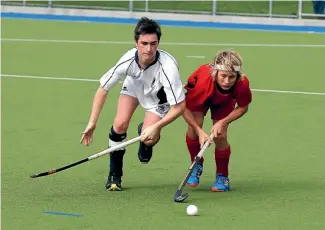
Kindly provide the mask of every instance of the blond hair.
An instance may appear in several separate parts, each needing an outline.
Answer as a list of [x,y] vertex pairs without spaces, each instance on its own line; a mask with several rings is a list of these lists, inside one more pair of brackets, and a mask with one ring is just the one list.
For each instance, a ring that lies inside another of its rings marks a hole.
[[218,70],[227,71],[234,73],[232,74],[237,74],[237,72],[242,72],[242,57],[235,51],[228,50],[224,50],[217,53],[214,59],[213,68],[212,72],[211,70],[211,75],[214,76],[215,76]]

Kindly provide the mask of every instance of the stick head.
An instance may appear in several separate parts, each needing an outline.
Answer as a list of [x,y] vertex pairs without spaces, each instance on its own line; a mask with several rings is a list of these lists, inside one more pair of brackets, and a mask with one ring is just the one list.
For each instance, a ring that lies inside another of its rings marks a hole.
[[29,176],[32,178],[36,178],[37,176],[37,174],[33,174]]
[[184,201],[184,200],[188,198],[188,193],[182,194],[181,193],[182,191],[181,190],[177,190],[174,196],[174,201],[179,203]]

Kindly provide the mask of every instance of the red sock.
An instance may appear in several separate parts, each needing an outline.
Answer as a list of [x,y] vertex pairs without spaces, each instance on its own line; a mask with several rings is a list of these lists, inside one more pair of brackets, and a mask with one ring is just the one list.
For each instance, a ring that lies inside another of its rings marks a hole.
[[[200,150],[200,147],[199,138],[191,138],[186,135],[186,141],[189,153],[190,153],[191,161],[192,162],[193,162],[195,157],[196,157]],[[200,161],[201,164],[203,164],[204,158],[203,160],[203,156]]]
[[216,171],[218,174],[222,174],[224,176],[228,176],[228,168],[231,151],[230,145],[229,147],[223,150],[219,150],[215,148],[215,157],[216,167]]

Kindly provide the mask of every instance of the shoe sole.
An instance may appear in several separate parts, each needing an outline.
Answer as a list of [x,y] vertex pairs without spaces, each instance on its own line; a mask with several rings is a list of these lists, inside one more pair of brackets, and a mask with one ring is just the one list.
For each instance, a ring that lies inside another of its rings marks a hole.
[[110,191],[121,191],[122,189],[115,184],[113,184],[110,186],[111,187],[106,190]]
[[196,187],[200,184],[187,184],[188,186],[192,187]]
[[220,190],[216,188],[211,188],[210,191],[215,192],[226,192],[230,190],[228,189],[224,190]]

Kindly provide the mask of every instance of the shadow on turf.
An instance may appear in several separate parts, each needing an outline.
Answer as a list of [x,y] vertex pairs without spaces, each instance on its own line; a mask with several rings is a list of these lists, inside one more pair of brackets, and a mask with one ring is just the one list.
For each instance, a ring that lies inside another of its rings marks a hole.
[[[314,180],[315,181],[304,179],[302,180],[291,181],[283,180],[269,180],[265,181],[261,180],[250,180],[234,181],[231,185],[231,189],[230,193],[251,194],[263,194],[272,193],[272,194],[295,191],[299,191],[320,190],[325,190],[325,184],[319,182]],[[210,187],[212,184],[212,182],[208,182],[204,181],[206,182],[201,182],[199,186],[195,187],[185,187],[183,192],[196,193],[207,193],[205,192],[216,193],[210,191]]]
[[[288,191],[292,191],[316,189],[325,189],[325,185],[317,182],[308,180],[292,181],[277,180],[261,181],[252,181],[254,180],[249,181],[245,180],[246,181],[237,181],[231,184],[231,192],[238,193],[257,193],[269,193]],[[160,184],[151,184],[147,185],[141,184],[127,184],[123,187],[123,191],[151,190],[154,191],[158,190],[162,192],[176,191],[178,184],[165,184],[167,183]],[[199,192],[197,193],[206,192],[210,192],[210,188],[213,182],[202,182],[199,186],[195,187],[190,187],[186,186],[184,189],[184,192]]]
[[[185,187],[182,193],[189,193],[189,198],[182,203],[190,203],[202,199],[202,195],[207,199],[214,197],[223,198],[221,197],[246,196],[267,196],[271,195],[274,196],[283,194],[285,192],[297,192],[315,190],[325,190],[325,185],[318,181],[305,179],[293,181],[281,180],[271,180],[268,177],[268,180],[237,180],[232,182],[231,191],[222,193],[211,192],[210,189],[212,182],[208,181],[202,181],[200,185],[196,187]],[[67,188],[64,190],[55,191],[54,194],[52,193],[49,199],[57,199],[61,197],[68,197],[75,196],[79,197],[102,196],[114,197],[122,195],[131,198],[136,195],[140,200],[139,194],[144,197],[156,196],[159,194],[169,200],[173,200],[174,194],[179,184],[171,183],[158,183],[153,184],[139,183],[135,183],[131,181],[123,183],[123,191],[110,192],[105,189],[103,183],[81,183],[76,190],[71,190]]]

